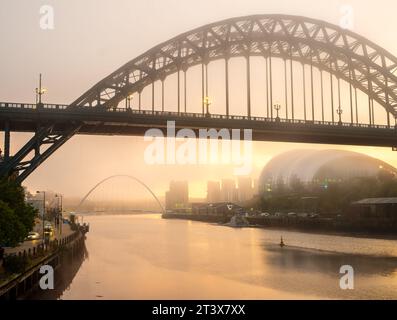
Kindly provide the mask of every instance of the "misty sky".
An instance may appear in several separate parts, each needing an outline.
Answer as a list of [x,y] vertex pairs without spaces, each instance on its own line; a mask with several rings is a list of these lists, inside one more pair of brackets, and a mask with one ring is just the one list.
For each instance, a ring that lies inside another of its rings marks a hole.
[[[18,0],[0,0],[0,27],[1,49],[0,72],[0,101],[34,102],[34,89],[37,85],[38,73],[43,73],[45,86],[49,90],[43,100],[54,103],[70,103],[97,82],[128,61],[158,44],[188,30],[213,22],[227,18],[255,14],[281,13],[306,16],[338,24],[341,18],[341,5],[350,4],[354,10],[354,31],[365,36],[397,56],[397,43],[395,39],[397,2],[387,0],[370,1],[282,0],[275,1],[255,0],[202,0],[198,1],[156,0],[135,1],[131,0],[58,0],[54,1]],[[234,167],[217,165],[207,166],[151,166],[144,164],[143,151],[146,145],[141,137],[99,137],[75,136],[32,174],[25,183],[31,191],[47,189],[63,193],[67,196],[81,196],[100,180],[113,174],[128,174],[136,176],[143,180],[159,194],[163,194],[170,180],[189,180],[192,196],[205,196],[205,185],[207,180],[218,180],[232,176]],[[254,144],[254,165],[253,178],[257,177],[265,164],[276,154],[295,148],[347,149],[362,152],[381,159],[397,167],[397,154],[386,148],[348,147],[261,142]],[[44,31],[39,28],[39,7],[46,4],[51,5],[55,8],[55,29]],[[24,134],[12,134],[12,151],[17,150],[30,135]],[[137,186],[135,196],[142,196],[146,193]],[[3,134],[0,134],[0,147],[3,148]],[[130,182],[120,181],[120,187]]]

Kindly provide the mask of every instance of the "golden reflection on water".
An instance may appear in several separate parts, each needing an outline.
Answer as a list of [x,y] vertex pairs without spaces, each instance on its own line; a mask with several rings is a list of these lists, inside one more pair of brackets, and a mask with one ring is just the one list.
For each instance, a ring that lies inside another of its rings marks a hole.
[[[164,220],[158,215],[90,216],[85,219],[89,221],[91,226],[86,245],[89,254],[67,291],[63,294],[62,299],[285,299],[347,298],[384,299],[397,298],[397,284],[396,277],[397,263],[396,240],[363,239],[250,228],[238,229],[204,223],[179,220]],[[354,291],[344,291],[339,288],[339,267],[344,264],[350,264],[355,268],[356,286]],[[281,249],[278,245],[282,234],[288,247]]]

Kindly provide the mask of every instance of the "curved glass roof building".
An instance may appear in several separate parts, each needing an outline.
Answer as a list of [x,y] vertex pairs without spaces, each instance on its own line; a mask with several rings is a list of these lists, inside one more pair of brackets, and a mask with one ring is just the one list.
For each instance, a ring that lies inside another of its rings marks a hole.
[[361,177],[376,176],[380,169],[386,170],[397,176],[397,169],[382,161],[360,153],[342,150],[292,150],[276,156],[266,165],[261,174],[259,181],[260,190],[265,190],[265,187],[279,182],[282,180],[285,184],[289,185],[292,180],[297,178],[304,183],[317,183],[337,181],[355,177]]

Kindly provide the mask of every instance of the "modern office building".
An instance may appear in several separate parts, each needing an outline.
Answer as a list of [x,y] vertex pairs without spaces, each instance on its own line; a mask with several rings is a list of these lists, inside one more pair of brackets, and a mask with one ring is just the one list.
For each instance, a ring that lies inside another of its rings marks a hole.
[[221,185],[221,197],[223,202],[232,202],[238,200],[236,197],[237,192],[236,191],[236,185],[234,180],[230,179],[223,179]]
[[241,203],[242,202],[249,200],[253,197],[253,192],[252,179],[249,177],[239,177],[238,180],[238,199]]
[[189,199],[188,182],[186,181],[171,181],[168,192],[166,192],[166,209],[169,210],[180,209],[189,207]]
[[220,182],[216,181],[208,181],[207,184],[207,202],[210,203],[216,203],[221,201],[221,189]]

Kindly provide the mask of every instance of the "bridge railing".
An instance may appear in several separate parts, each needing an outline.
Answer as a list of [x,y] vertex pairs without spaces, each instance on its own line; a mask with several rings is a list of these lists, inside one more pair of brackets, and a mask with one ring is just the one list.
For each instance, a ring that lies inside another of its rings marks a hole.
[[28,109],[32,110],[47,109],[65,110],[69,107],[68,105],[58,104],[38,104],[20,103],[16,103],[0,102],[0,108],[4,108],[23,109]]
[[75,107],[62,104],[40,104],[18,103],[0,102],[0,108],[8,108],[20,110],[54,111],[79,111],[101,113],[99,112],[114,113],[122,113],[134,115],[168,116],[184,118],[214,119],[219,120],[232,120],[257,121],[269,123],[294,124],[301,125],[331,126],[333,127],[337,126],[372,129],[384,129],[395,130],[395,126],[380,125],[360,123],[335,122],[329,121],[292,119],[272,118],[252,116],[251,117],[240,115],[203,114],[201,113],[190,113],[170,111],[142,110],[127,108],[112,108],[110,109],[94,107]]
[[225,115],[213,114],[191,113],[164,111],[141,110],[137,110],[122,108],[115,109],[110,109],[106,112],[122,112],[141,115],[146,115],[169,116],[180,117],[205,118],[227,120],[236,120],[259,121],[273,123],[300,124],[309,124],[329,126],[335,126],[352,127],[363,128],[386,129],[393,129],[394,131],[395,126],[380,125],[360,123],[354,123],[325,121],[315,120],[316,121],[308,120],[293,119],[271,118],[261,117],[251,116],[251,117],[239,115]]
[[26,109],[36,109],[36,104],[32,104],[14,103],[7,103],[1,102],[0,104],[0,108],[9,108]]

